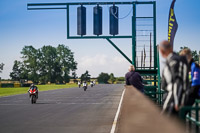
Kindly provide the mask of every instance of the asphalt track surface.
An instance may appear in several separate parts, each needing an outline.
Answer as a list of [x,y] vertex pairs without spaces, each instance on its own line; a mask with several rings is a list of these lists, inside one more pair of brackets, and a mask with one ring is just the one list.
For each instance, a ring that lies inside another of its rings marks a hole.
[[39,99],[37,100],[37,104],[31,104],[29,99],[28,94],[17,95],[13,96],[3,97],[0,98],[0,133],[109,133],[111,129],[112,125],[119,103],[122,92],[124,88],[123,85],[97,85],[92,88],[90,86],[85,93],[82,88],[71,88],[55,90],[47,91],[39,93]]

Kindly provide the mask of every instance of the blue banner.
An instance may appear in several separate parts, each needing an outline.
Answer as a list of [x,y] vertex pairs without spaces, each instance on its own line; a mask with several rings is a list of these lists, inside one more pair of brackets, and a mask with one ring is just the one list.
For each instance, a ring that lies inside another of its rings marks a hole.
[[169,12],[168,27],[168,40],[172,46],[173,46],[175,35],[178,28],[178,26],[175,15],[174,10],[174,5],[176,1],[177,0],[173,0],[171,4],[170,11]]

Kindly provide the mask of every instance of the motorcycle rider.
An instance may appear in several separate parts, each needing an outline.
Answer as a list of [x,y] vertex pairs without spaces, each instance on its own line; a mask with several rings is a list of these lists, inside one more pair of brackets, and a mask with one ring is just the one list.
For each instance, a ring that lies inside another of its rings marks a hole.
[[79,89],[81,85],[81,82],[79,80],[78,83]]
[[92,88],[94,84],[92,80],[90,83],[90,84]]
[[33,84],[32,83],[28,91],[29,93],[30,89],[36,89],[36,97],[38,100],[38,87]]
[[85,80],[83,83],[83,87],[87,87],[87,84]]

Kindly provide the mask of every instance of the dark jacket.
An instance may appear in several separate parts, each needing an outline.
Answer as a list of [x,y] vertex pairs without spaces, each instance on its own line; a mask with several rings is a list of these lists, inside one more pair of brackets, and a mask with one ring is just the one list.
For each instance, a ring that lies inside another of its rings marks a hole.
[[132,71],[128,72],[125,76],[126,81],[126,85],[132,85],[142,92],[144,91],[144,86],[142,82],[142,79],[139,73],[134,71]]
[[174,110],[174,105],[178,105],[180,108],[180,106],[185,104],[186,93],[188,88],[189,83],[188,74],[188,64],[186,58],[182,56],[180,56],[175,53],[171,53],[167,58],[166,63],[166,65],[163,70],[162,82],[161,87],[162,85],[162,89],[166,91],[166,95],[164,96],[164,100],[163,111],[168,113],[169,114],[170,114],[177,111]]

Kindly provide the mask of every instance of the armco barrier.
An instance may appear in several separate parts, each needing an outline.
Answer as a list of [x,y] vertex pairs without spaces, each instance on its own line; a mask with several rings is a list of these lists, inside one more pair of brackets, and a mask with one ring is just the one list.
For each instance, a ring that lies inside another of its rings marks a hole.
[[21,87],[30,87],[32,85],[29,83],[27,84],[21,84]]
[[186,120],[188,120],[189,128],[190,130],[192,126],[192,123],[195,124],[195,128],[196,126],[195,131],[197,133],[199,133],[199,125],[200,127],[199,114],[200,108],[199,106],[200,100],[197,100],[196,99],[195,104],[194,106],[185,106],[181,108],[179,113],[179,117],[186,122]]
[[14,87],[14,83],[2,83],[1,86],[2,88],[13,87]]
[[16,88],[21,87],[20,83],[14,83],[14,87]]

